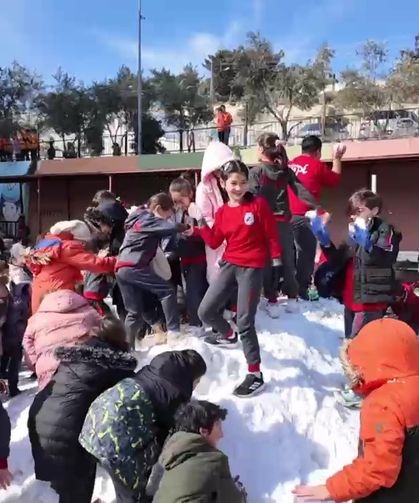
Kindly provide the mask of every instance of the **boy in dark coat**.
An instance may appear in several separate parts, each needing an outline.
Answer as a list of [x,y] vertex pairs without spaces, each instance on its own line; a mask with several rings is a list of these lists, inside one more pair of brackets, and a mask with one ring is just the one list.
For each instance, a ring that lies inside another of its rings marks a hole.
[[153,503],[172,503],[214,501],[218,503],[244,503],[246,499],[246,494],[238,479],[234,480],[231,475],[227,456],[216,447],[223,436],[222,421],[226,419],[227,411],[212,403],[204,401],[192,401],[180,407],[176,415],[175,424],[175,434],[167,441],[160,458],[160,462],[165,470]]
[[[328,264],[320,266],[325,273],[329,275],[329,287],[331,295],[339,299],[345,305],[345,336],[349,338],[355,337],[361,328],[369,322],[383,317],[389,305],[395,301],[396,285],[394,266],[397,258],[401,236],[394,228],[380,217],[382,202],[381,198],[370,190],[364,189],[353,194],[349,200],[348,213],[352,221],[349,225],[349,241],[338,248],[331,242],[324,217],[310,212],[312,230],[319,241]],[[318,273],[316,279],[319,289],[324,290],[323,280],[325,276]]]
[[94,487],[96,468],[96,460],[80,446],[78,439],[86,414],[92,402],[104,391],[123,379],[133,375],[137,362],[135,357],[128,353],[128,346],[125,340],[125,333],[122,323],[110,317],[102,319],[102,324],[97,337],[93,337],[86,343],[78,346],[57,348],[55,355],[61,362],[51,382],[37,394],[30,409],[28,424],[37,480],[49,481],[60,497],[60,503],[90,503]]
[[94,401],[89,410],[79,439],[82,446],[100,462],[108,472],[113,480],[117,497],[117,503],[143,501],[146,485],[153,466],[157,460],[164,442],[174,424],[173,417],[179,405],[190,400],[193,390],[206,371],[206,364],[200,355],[194,350],[182,350],[163,353],[155,357],[150,364],[144,367],[132,378],[125,379],[105,392]]

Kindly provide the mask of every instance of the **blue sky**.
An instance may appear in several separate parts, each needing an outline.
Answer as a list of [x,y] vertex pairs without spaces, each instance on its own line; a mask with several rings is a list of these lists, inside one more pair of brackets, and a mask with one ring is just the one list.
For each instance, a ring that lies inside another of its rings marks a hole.
[[[285,49],[288,61],[304,62],[311,57],[322,42],[327,41],[337,52],[335,65],[338,70],[354,64],[356,47],[364,40],[370,38],[386,42],[392,54],[396,55],[401,48],[412,46],[415,34],[419,32],[419,0],[253,0],[142,0],[145,19],[143,26],[143,60],[145,69],[164,66],[176,71],[189,62],[199,66],[205,55],[223,47],[233,47],[243,42],[248,31],[258,31],[271,40],[275,47]],[[1,9],[0,48],[0,66],[8,64],[14,59],[36,70],[49,80],[59,66],[86,82],[113,76],[122,63],[136,69],[137,0],[14,0]]]

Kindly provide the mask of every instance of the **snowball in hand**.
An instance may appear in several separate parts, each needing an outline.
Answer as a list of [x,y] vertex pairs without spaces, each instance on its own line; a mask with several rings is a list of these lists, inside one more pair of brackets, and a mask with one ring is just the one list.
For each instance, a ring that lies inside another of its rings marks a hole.
[[203,218],[202,213],[198,206],[193,202],[192,201],[188,208],[188,213],[190,217],[196,220],[199,220]]

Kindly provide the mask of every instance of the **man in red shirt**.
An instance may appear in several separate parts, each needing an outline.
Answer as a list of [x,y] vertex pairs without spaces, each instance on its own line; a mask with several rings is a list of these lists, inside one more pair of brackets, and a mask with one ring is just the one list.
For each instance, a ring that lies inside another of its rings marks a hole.
[[[308,136],[303,139],[302,146],[302,154],[290,162],[289,166],[295,173],[298,179],[320,204],[321,192],[324,187],[334,188],[339,184],[341,178],[343,149],[334,149],[332,170],[321,160],[322,141],[316,136]],[[299,286],[299,297],[308,300],[308,290],[311,284],[314,267],[317,243],[316,239],[311,231],[309,222],[305,215],[311,208],[296,196],[293,191],[289,190],[290,208],[293,216],[291,222],[295,241],[297,256],[297,279]]]

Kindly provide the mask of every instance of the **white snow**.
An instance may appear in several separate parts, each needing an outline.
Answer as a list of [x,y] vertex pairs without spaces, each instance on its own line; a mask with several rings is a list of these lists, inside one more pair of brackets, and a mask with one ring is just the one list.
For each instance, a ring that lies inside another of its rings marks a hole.
[[[338,355],[343,329],[342,308],[332,301],[321,301],[317,303],[302,303],[301,314],[284,313],[274,321],[259,311],[257,322],[265,379],[268,384],[263,393],[250,399],[237,399],[230,394],[234,386],[246,375],[246,365],[241,349],[229,350],[209,347],[199,340],[190,338],[181,343],[176,349],[193,348],[199,351],[207,362],[208,372],[196,390],[196,397],[217,402],[228,409],[229,414],[225,423],[225,437],[220,447],[228,454],[233,475],[239,474],[249,493],[249,503],[277,502],[282,503],[295,503],[291,491],[298,482],[323,483],[326,477],[352,460],[356,453],[358,430],[358,413],[344,409],[336,400],[334,389],[344,383]],[[7,404],[13,427],[11,449],[10,468],[15,474],[15,482],[7,492],[0,492],[0,502],[56,503],[58,498],[48,485],[35,480],[26,423],[28,410],[35,391],[34,384],[25,383],[27,391]],[[99,470],[94,495],[106,503],[112,503],[114,495],[111,481]],[[141,364],[146,364],[153,356],[169,348],[162,346],[138,353]]]

